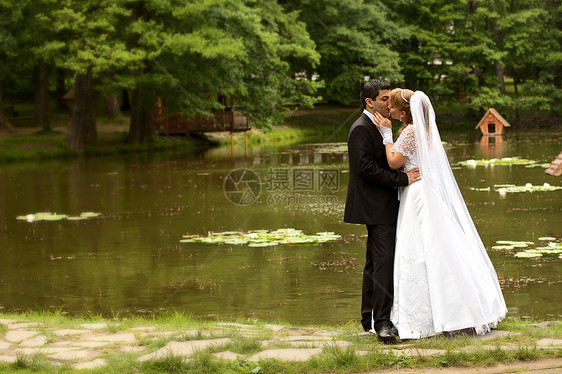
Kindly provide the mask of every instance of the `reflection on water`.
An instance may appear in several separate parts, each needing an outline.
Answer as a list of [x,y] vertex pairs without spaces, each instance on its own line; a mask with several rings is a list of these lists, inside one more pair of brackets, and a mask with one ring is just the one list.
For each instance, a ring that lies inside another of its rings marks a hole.
[[480,148],[483,156],[488,159],[496,158],[496,159],[505,157],[506,147],[506,140],[505,135],[500,135],[496,136],[482,136],[480,143]]
[[[365,227],[342,223],[347,183],[347,148],[345,143],[317,143],[279,148],[253,148],[245,158],[243,147],[235,149],[236,157],[231,158],[230,146],[198,154],[182,155],[135,155],[117,159],[71,160],[5,165],[0,168],[0,307],[10,310],[59,308],[74,313],[140,312],[176,308],[202,316],[249,316],[300,323],[343,323],[358,317],[365,241]],[[471,190],[501,184],[543,184],[560,185],[560,180],[547,175],[539,167],[505,166],[467,168],[458,166],[453,171],[486,247],[491,248],[499,240],[535,241],[542,236],[562,237],[560,228],[561,192],[508,195],[501,200],[497,193]],[[516,259],[512,252],[494,251],[489,253],[496,267],[512,315],[532,315],[544,318],[560,317],[560,259],[554,255],[538,259]],[[462,160],[519,156],[548,163],[560,150],[554,134],[521,134],[511,131],[508,137],[492,144],[470,134],[443,134],[451,164]],[[319,245],[254,248],[245,246],[180,243],[182,236],[225,231],[274,230],[293,227],[309,234],[328,231],[343,235],[338,242]],[[261,188],[254,202],[246,205],[230,203],[224,189],[226,176],[236,168],[250,168],[258,177]],[[87,211],[102,212],[103,216],[85,221],[29,222],[15,220],[17,216],[43,211],[74,215]]]

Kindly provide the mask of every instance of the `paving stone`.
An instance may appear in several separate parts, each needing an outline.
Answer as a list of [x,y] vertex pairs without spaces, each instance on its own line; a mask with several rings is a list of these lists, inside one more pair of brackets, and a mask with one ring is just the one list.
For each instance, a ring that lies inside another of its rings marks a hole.
[[9,319],[1,319],[0,317],[0,324],[9,325],[7,324],[12,324],[16,322],[17,322],[17,320]]
[[234,352],[228,351],[224,351],[222,352],[214,353],[213,356],[223,360],[236,360],[239,358],[243,357],[245,356]]
[[112,334],[108,335],[96,336],[87,337],[86,340],[93,341],[97,341],[118,342],[135,342],[136,340],[135,334],[131,333],[121,333],[119,334]]
[[322,336],[326,336],[333,337],[338,335],[341,334],[341,331],[335,331],[319,330],[314,333],[314,335]]
[[68,336],[82,334],[91,332],[91,330],[83,329],[62,329],[60,330],[53,331],[54,335],[61,337],[64,336]]
[[140,327],[136,327],[129,329],[132,331],[151,331],[156,330],[156,327],[154,326],[138,326]]
[[73,368],[78,370],[85,369],[93,369],[102,367],[107,366],[107,361],[103,359],[96,359],[92,361],[78,363],[73,365]]
[[10,342],[17,343],[18,343],[31,338],[35,336],[40,334],[40,332],[38,331],[24,331],[16,330],[14,331],[8,331],[6,334],[4,339]]
[[73,351],[77,350],[79,348],[67,347],[41,347],[39,348],[19,348],[15,350],[16,354],[32,355],[37,353],[44,354],[53,354],[66,352]]
[[111,342],[99,341],[101,342],[92,341],[88,342],[87,341],[83,342],[71,342],[71,345],[76,347],[89,348],[96,348],[106,346],[110,344],[111,344]]
[[333,340],[332,337],[317,336],[303,335],[299,335],[295,336],[291,336],[283,338],[280,339],[280,341],[288,342],[289,341],[329,341]]
[[150,332],[140,333],[139,337],[151,337],[155,338],[162,337],[166,337],[174,335],[184,335],[177,331],[162,331],[160,332]]
[[308,349],[278,349],[266,350],[258,353],[248,358],[248,361],[252,361],[257,362],[262,359],[266,359],[270,358],[277,359],[283,361],[305,361],[311,358],[312,356],[320,354],[323,350],[320,348],[310,348]]
[[9,349],[11,347],[12,343],[3,341],[0,341],[0,350]]
[[0,355],[0,362],[13,363],[15,363],[16,359],[16,357],[14,356]]
[[219,323],[215,325],[217,326],[230,328],[247,329],[255,329],[257,328],[253,325],[244,324],[234,323]]
[[120,347],[120,350],[127,353],[139,353],[145,350],[145,348],[141,346],[135,346],[125,345]]
[[562,339],[543,338],[537,341],[537,347],[542,348],[562,348]]
[[474,337],[474,339],[482,341],[486,341],[491,340],[498,338],[517,335],[521,335],[521,333],[517,332],[505,331],[497,330],[493,330],[483,335]]
[[78,326],[88,329],[103,329],[108,327],[108,324],[106,323],[85,323],[87,324],[82,324]]
[[59,360],[67,361],[82,360],[91,356],[92,356],[92,352],[85,350],[75,350],[71,351],[61,352],[49,355],[48,357],[52,359]]
[[347,341],[342,341],[332,340],[330,341],[295,341],[287,342],[291,345],[295,347],[305,347],[314,348],[335,347],[346,348],[352,345],[352,343]]
[[21,323],[9,324],[8,327],[9,330],[17,330],[26,329],[30,327],[34,327],[41,326],[45,325],[43,323],[33,322],[23,322],[25,323]]
[[63,340],[65,341],[61,341],[55,342],[50,344],[50,346],[59,347],[68,346],[73,344],[77,342],[73,341]]
[[38,335],[31,339],[25,340],[20,343],[19,346],[24,347],[36,347],[45,345],[47,343],[48,339],[46,336],[42,335]]
[[225,344],[231,342],[231,339],[227,338],[220,339],[202,340],[197,340],[182,342],[178,342],[172,341],[162,348],[154,352],[140,357],[138,361],[144,361],[164,357],[169,354],[175,355],[179,355],[188,357],[194,353],[197,350],[203,349],[209,346],[214,345],[218,345]]
[[394,354],[397,355],[404,355],[410,357],[427,356],[431,356],[439,354],[443,354],[447,352],[447,350],[431,349],[416,349],[406,348],[408,349],[400,350],[394,350]]
[[501,351],[516,350],[520,348],[516,345],[502,345],[498,346],[490,345],[486,345],[482,346],[470,346],[464,347],[458,350],[461,351],[470,352],[478,350],[495,350],[499,348]]
[[555,326],[561,323],[560,321],[546,321],[542,322],[534,324],[530,324],[529,326],[531,326],[543,328]]
[[265,328],[274,331],[279,331],[284,329],[286,327],[283,325],[277,325],[271,324],[267,324],[263,327]]

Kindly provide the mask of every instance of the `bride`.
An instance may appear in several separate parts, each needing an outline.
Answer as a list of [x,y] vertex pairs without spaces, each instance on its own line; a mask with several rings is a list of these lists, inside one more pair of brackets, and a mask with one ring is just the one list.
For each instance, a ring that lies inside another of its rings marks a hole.
[[422,180],[402,188],[398,216],[394,276],[394,300],[390,318],[398,330],[401,339],[416,339],[446,332],[473,328],[478,335],[484,334],[505,317],[507,310],[495,271],[471,218],[452,172],[436,126],[434,108],[425,93],[397,88],[391,92],[389,108],[391,117],[402,121],[405,125],[396,143],[392,144],[391,121],[376,112],[374,121],[382,130],[389,165],[394,170],[402,168],[406,171],[419,167]]

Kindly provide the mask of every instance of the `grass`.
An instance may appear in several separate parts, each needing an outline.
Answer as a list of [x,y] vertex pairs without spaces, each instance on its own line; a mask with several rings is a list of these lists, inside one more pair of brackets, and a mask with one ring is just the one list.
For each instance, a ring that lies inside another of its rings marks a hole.
[[[18,314],[0,314],[0,318],[13,319],[44,323],[40,328],[50,339],[58,339],[53,333],[54,329],[75,328],[84,323],[107,323],[106,333],[126,332],[135,327],[154,327],[158,330],[180,330],[178,334],[158,337],[154,340],[147,338],[138,338],[138,344],[146,349],[144,353],[156,351],[172,341],[181,341],[197,339],[230,338],[230,342],[197,351],[187,359],[181,356],[168,355],[158,359],[141,362],[137,360],[140,354],[123,352],[116,348],[105,347],[101,356],[108,362],[108,366],[87,371],[93,373],[221,373],[351,373],[378,369],[429,368],[488,366],[498,363],[510,364],[520,361],[530,361],[550,357],[562,357],[560,350],[540,350],[536,348],[536,340],[543,338],[562,338],[562,324],[539,324],[535,321],[524,321],[510,317],[500,324],[500,329],[518,332],[522,335],[499,338],[492,341],[477,341],[466,335],[451,337],[440,336],[424,339],[401,342],[406,348],[414,350],[439,349],[445,353],[429,356],[407,356],[394,346],[382,344],[373,336],[357,336],[360,327],[355,321],[337,327],[317,326],[300,327],[298,334],[306,334],[319,329],[338,331],[337,339],[351,342],[350,346],[344,348],[332,345],[325,346],[321,353],[304,362],[285,362],[272,359],[263,359],[258,362],[252,362],[241,359],[229,361],[217,359],[213,353],[231,351],[248,357],[265,349],[292,348],[287,342],[276,340],[291,334],[290,330],[286,329],[276,332],[262,329],[265,321],[242,319],[235,322],[253,326],[258,333],[254,336],[245,335],[235,327],[216,330],[216,324],[221,321],[202,320],[180,312],[167,312],[146,317],[130,316],[117,316],[107,319],[97,315],[70,317],[59,311],[53,312],[38,311]],[[0,363],[0,372],[29,373],[78,373],[67,364],[60,366],[55,365],[43,355],[34,354],[29,356],[19,355],[14,364]],[[7,325],[0,325],[0,335],[7,332]],[[264,348],[263,341],[274,339],[272,344]],[[196,333],[182,335],[187,329]],[[515,349],[501,348],[510,345]]]

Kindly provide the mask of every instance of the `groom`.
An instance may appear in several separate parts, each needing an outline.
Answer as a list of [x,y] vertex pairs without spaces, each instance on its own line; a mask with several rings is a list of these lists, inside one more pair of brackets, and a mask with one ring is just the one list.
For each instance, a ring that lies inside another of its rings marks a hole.
[[393,274],[396,226],[399,202],[396,187],[405,186],[419,179],[419,170],[415,169],[407,173],[391,171],[387,162],[383,137],[385,138],[385,143],[392,142],[392,134],[385,133],[385,128],[381,129],[373,123],[374,112],[378,112],[386,118],[389,114],[390,83],[375,79],[364,82],[360,93],[360,97],[364,112],[352,125],[348,135],[349,179],[344,218],[345,223],[366,224],[368,234],[365,266],[363,275],[361,312],[362,316],[361,322],[365,331],[372,331],[372,319],[378,338],[383,341],[391,341],[397,337],[397,331],[390,320],[390,312],[393,301]]

